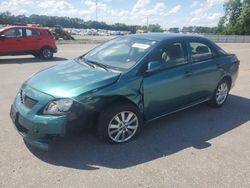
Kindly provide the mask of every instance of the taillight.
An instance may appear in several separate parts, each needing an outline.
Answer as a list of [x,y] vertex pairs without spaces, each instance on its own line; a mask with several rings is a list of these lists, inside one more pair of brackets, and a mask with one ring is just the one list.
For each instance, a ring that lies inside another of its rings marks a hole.
[[236,64],[240,64],[240,60],[238,58],[236,62],[238,63]]

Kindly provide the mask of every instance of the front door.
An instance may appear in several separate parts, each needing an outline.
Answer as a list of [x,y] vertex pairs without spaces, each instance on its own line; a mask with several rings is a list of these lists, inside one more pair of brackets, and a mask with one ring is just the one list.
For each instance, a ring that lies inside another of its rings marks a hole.
[[192,92],[190,88],[191,70],[191,66],[188,60],[187,50],[185,42],[171,42],[173,43],[166,44],[159,48],[155,54],[155,59],[151,59],[154,61],[160,61],[162,64],[159,70],[144,76],[143,84],[144,94],[144,115],[147,120],[149,120],[157,117],[174,111],[184,107],[188,105],[192,102],[192,98],[190,96]]
[[23,47],[22,43],[24,39],[23,34],[23,30],[21,29],[15,28],[4,31],[0,34],[5,36],[5,38],[0,40],[0,52],[6,53],[7,52],[15,52],[22,51]]

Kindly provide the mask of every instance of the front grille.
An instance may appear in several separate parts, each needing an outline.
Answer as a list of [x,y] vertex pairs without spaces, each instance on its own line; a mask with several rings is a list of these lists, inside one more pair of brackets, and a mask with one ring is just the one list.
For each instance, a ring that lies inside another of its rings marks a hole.
[[17,122],[15,125],[16,125],[16,127],[18,130],[19,131],[23,133],[27,133],[26,134],[28,133],[28,129],[27,129]]
[[21,89],[20,94],[20,100],[22,104],[24,103],[23,96],[23,91]]
[[21,90],[20,95],[20,97],[21,103],[25,105],[26,107],[31,109],[32,108],[36,105],[38,101],[35,100],[29,97]]

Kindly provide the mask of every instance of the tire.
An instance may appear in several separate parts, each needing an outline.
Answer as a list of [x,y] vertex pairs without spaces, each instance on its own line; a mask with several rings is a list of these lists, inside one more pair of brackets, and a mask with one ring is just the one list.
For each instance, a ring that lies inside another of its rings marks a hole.
[[124,143],[139,135],[142,129],[142,126],[143,122],[141,113],[138,111],[137,107],[131,104],[127,103],[118,103],[115,105],[113,105],[106,109],[100,114],[97,126],[97,131],[99,138],[107,142],[112,143],[118,144],[119,143]]
[[51,48],[47,47],[44,47],[46,48],[42,48],[40,51],[40,54],[39,54],[42,59],[47,59],[45,60],[53,58],[53,50]]
[[218,108],[224,105],[228,97],[230,88],[231,87],[230,82],[226,79],[224,79],[220,81],[214,93],[212,98],[209,103],[210,106],[213,107]]

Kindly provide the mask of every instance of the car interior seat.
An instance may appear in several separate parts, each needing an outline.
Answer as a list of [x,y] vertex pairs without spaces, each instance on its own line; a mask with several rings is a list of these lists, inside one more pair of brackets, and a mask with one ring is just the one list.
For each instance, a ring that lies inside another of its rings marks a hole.
[[170,46],[166,49],[168,50],[162,54],[162,59],[165,64],[166,62],[166,66],[172,66],[177,63],[182,61],[180,60],[183,60],[183,57],[184,55],[180,45],[178,45],[174,44]]
[[199,54],[209,53],[209,50],[207,46],[199,46],[196,48],[196,52]]
[[15,36],[17,37],[21,37],[21,32],[17,29],[15,29]]

